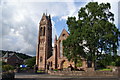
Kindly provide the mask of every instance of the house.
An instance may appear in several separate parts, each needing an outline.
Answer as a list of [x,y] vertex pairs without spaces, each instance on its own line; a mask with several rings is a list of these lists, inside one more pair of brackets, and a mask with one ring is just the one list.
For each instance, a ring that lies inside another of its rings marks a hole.
[[14,66],[18,66],[23,63],[24,60],[16,55],[15,53],[7,53],[2,57],[2,61],[10,65]]

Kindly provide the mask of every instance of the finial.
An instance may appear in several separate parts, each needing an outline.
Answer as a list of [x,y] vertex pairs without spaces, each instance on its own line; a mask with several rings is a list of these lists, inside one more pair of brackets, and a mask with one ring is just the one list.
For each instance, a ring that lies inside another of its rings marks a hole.
[[43,16],[45,16],[45,13],[43,13]]
[[50,13],[49,15],[49,19],[51,19]]

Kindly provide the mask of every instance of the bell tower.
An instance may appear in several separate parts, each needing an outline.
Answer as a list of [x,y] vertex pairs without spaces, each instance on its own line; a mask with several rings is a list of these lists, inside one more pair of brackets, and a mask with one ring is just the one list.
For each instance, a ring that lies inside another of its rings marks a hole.
[[39,70],[42,69],[42,70],[46,70],[47,59],[52,55],[52,27],[50,14],[48,17],[47,14],[43,13],[43,15],[39,24],[39,25],[38,40],[36,54],[36,65],[37,65]]

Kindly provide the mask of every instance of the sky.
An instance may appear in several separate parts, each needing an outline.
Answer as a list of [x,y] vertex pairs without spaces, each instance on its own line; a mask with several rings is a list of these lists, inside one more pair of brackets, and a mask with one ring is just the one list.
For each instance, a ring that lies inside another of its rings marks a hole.
[[[50,0],[52,1],[44,0],[45,1],[41,0],[0,0],[0,38],[0,50],[7,50],[19,52],[24,53],[33,56],[37,55],[36,54],[36,46],[37,42],[38,32],[39,23],[44,12],[45,13],[49,14],[51,15],[52,25],[52,43],[53,45],[55,35],[59,36],[63,29],[64,29],[68,30],[66,22],[68,16],[71,17],[71,16],[75,16],[77,17],[78,10],[82,7],[84,7],[88,2],[92,1],[100,3],[104,2],[104,3],[108,2],[111,3],[111,13],[112,11],[115,15],[115,23],[117,27],[120,22],[118,16],[118,11],[120,8],[118,10],[118,2],[119,0],[81,0]],[[120,49],[118,49],[118,53],[120,53]],[[120,11],[119,12],[120,14]]]

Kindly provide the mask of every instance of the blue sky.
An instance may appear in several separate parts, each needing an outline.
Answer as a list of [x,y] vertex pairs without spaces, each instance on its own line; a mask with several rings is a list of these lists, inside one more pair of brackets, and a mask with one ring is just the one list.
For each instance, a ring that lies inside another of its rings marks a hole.
[[[77,17],[78,10],[82,7],[83,7],[89,2],[93,0],[91,0],[60,0],[50,0],[52,1],[44,0],[45,1],[39,0],[1,0],[0,5],[0,11],[1,15],[0,19],[1,27],[0,25],[1,30],[0,43],[0,49],[6,50],[10,50],[24,53],[30,55],[34,56],[36,53],[36,48],[38,33],[38,28],[40,20],[43,14],[47,12],[48,16],[50,13],[52,20],[52,40],[54,40],[54,36],[56,35],[59,37],[60,34],[64,28],[67,30],[68,30],[66,22],[68,16],[75,16]],[[115,15],[115,23],[117,26],[118,28],[118,24],[120,24],[118,21],[118,0],[113,0],[115,1],[109,0],[94,0],[95,1],[100,2],[98,3],[105,2],[105,3],[107,2],[111,3],[111,10]]]
[[60,35],[63,29],[64,29],[68,30],[67,23],[66,25],[66,20],[59,20],[59,17],[54,17],[52,18],[53,20],[56,24],[54,25],[56,29],[57,32],[55,33],[59,36]]

